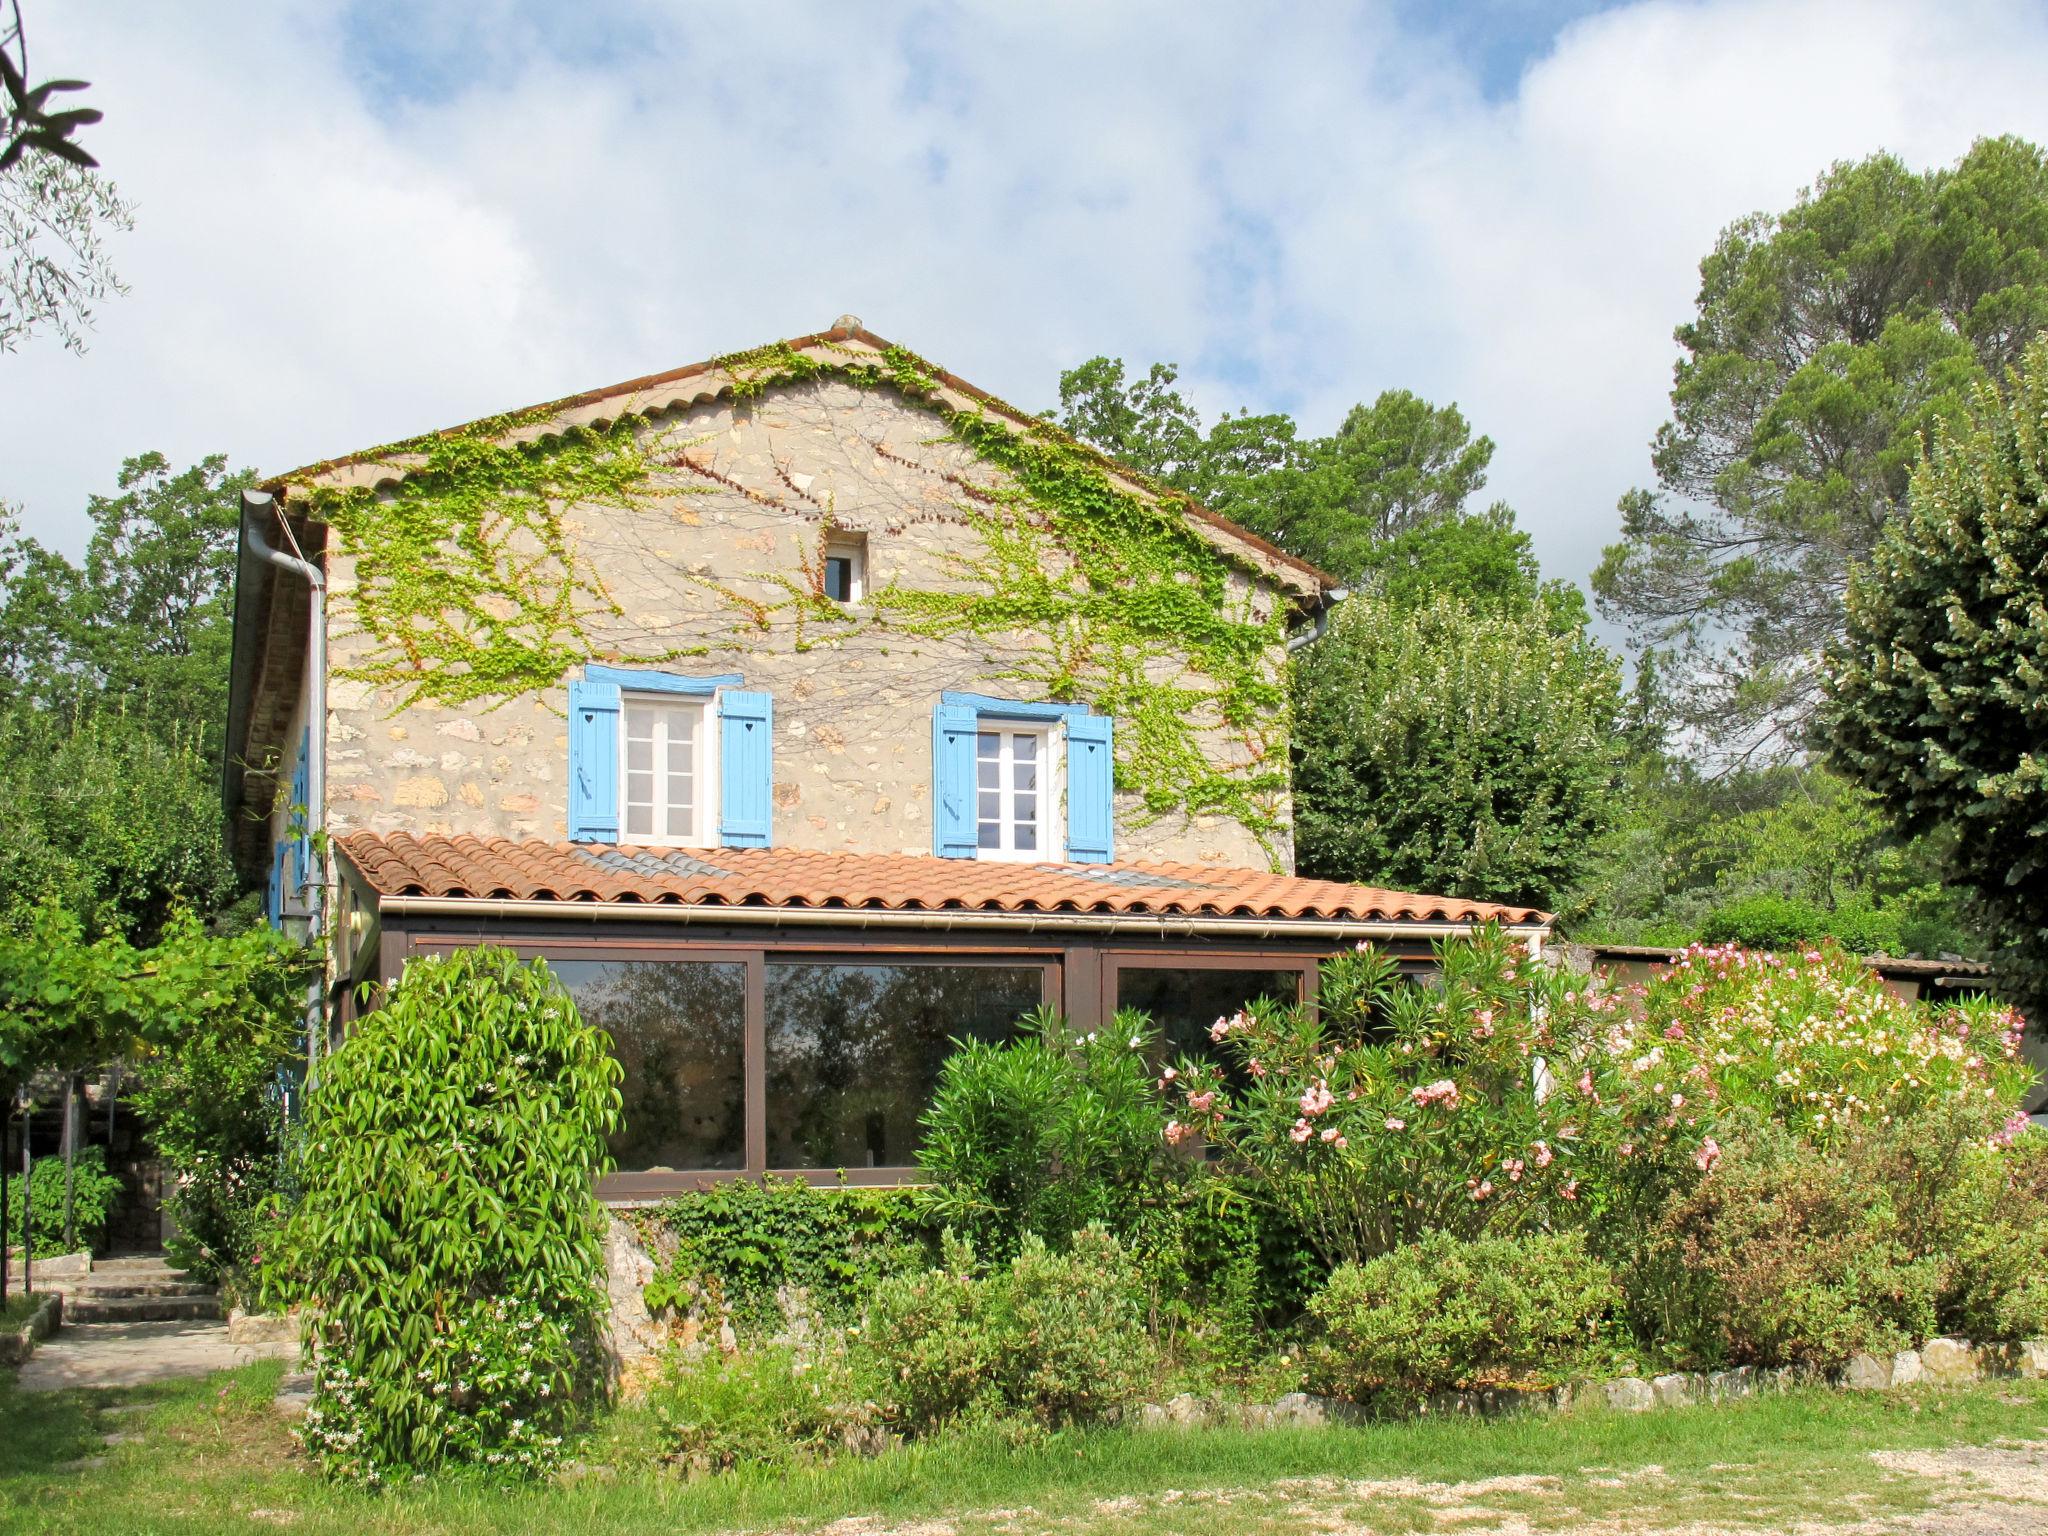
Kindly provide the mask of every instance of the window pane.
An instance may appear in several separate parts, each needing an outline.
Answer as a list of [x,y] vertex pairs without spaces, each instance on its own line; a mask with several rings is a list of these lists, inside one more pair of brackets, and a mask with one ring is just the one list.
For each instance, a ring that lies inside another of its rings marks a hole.
[[1000,1041],[1042,1000],[1040,966],[770,963],[766,967],[767,1134],[769,1167],[822,1169],[909,1166],[915,1162],[923,1115],[953,1037]]
[[731,1169],[744,1167],[744,1028],[745,966],[739,962],[569,961],[550,961],[550,967],[575,998],[585,1020],[608,1031],[624,1071],[622,1122],[609,1147],[620,1171]]
[[1038,846],[1035,824],[1021,821],[1014,829],[1014,846],[1017,851],[1027,852],[1036,851]]
[[1001,754],[999,733],[978,731],[976,739],[977,758],[992,760],[999,758]]
[[851,560],[843,556],[827,556],[825,563],[824,584],[825,596],[831,600],[844,602],[851,600]]
[[1285,1002],[1299,1000],[1300,972],[1293,970],[1237,970],[1119,966],[1117,972],[1117,1005],[1146,1011],[1161,1034],[1166,1059],[1182,1055],[1201,1056],[1211,1049],[1208,1031],[1216,1019],[1232,1014],[1261,996]]
[[994,820],[979,821],[977,828],[977,849],[1001,850],[1001,826]]
[[1035,765],[1038,740],[1035,734],[1017,733],[1012,736],[1013,754],[1019,765],[1020,775],[1028,771],[1036,771],[1024,765]]
[[627,807],[625,830],[626,835],[634,837],[653,836],[653,815],[651,806],[645,802],[634,803],[630,801]]

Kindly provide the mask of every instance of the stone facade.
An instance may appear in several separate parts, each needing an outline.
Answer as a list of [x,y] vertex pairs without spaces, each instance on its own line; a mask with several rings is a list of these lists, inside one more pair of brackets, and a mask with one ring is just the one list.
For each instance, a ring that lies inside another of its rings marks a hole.
[[[579,624],[591,650],[611,664],[695,675],[734,674],[774,698],[773,844],[790,849],[931,853],[931,712],[944,689],[1043,699],[1029,677],[1058,671],[1051,634],[912,636],[869,605],[851,604],[848,623],[798,621],[791,591],[809,587],[828,528],[866,535],[868,589],[972,590],[964,564],[986,557],[967,488],[998,486],[1001,474],[949,439],[934,413],[894,392],[826,380],[778,390],[750,403],[715,397],[652,415],[642,427],[666,462],[688,459],[652,496],[631,505],[576,508],[566,520],[574,556],[596,590]],[[337,834],[358,830],[564,839],[567,831],[567,681],[535,694],[453,708],[349,677],[375,650],[355,619],[356,572],[348,551],[331,549],[327,826]],[[1288,836],[1260,838],[1230,818],[1171,816],[1148,822],[1134,795],[1118,796],[1115,857],[1292,869]],[[1267,618],[1287,596],[1271,576],[1250,570],[1234,578],[1234,598],[1252,618]],[[1208,721],[1199,740],[1213,765],[1243,769],[1251,757],[1243,735]],[[1174,681],[1185,669],[1166,655],[1148,666],[1155,680]],[[1269,661],[1277,678],[1285,653],[1276,643]],[[1273,805],[1283,826],[1289,811],[1283,795]]]

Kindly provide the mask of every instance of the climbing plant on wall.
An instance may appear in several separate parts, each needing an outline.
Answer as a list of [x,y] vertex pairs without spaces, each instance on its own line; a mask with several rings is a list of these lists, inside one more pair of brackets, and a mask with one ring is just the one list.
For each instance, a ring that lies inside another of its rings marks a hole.
[[[576,549],[572,521],[587,508],[649,509],[668,497],[727,489],[816,524],[818,549],[802,551],[799,569],[751,576],[752,592],[694,574],[733,617],[718,641],[631,656],[642,662],[752,647],[780,629],[801,649],[823,634],[869,630],[981,646],[986,678],[1020,683],[1037,696],[1089,702],[1119,718],[1117,786],[1138,797],[1145,816],[1221,815],[1271,842],[1286,785],[1285,690],[1273,659],[1286,617],[1281,604],[1260,613],[1259,583],[1190,527],[1171,491],[1126,489],[1097,454],[1046,423],[1021,424],[945,397],[936,369],[910,352],[773,346],[717,359],[736,401],[825,380],[900,393],[938,416],[950,439],[998,474],[976,478],[874,449],[904,467],[941,477],[955,514],[979,535],[975,552],[958,556],[947,591],[888,582],[853,613],[824,598],[821,555],[833,516],[786,477],[787,499],[739,483],[701,460],[674,428],[630,412],[613,422],[554,430],[547,410],[500,417],[379,451],[394,473],[381,487],[306,484],[295,488],[355,561],[354,617],[368,648],[342,673],[397,690],[402,703],[499,701],[555,686],[574,664],[617,655],[592,637],[623,610]],[[1227,734],[1237,762],[1219,766],[1203,739],[1210,730]]]

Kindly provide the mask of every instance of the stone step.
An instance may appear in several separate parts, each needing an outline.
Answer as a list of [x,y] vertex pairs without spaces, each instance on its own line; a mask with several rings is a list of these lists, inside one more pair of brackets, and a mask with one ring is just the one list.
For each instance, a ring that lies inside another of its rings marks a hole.
[[[85,1277],[64,1277],[47,1279],[38,1271],[34,1279],[37,1293],[56,1292],[71,1298],[150,1296],[186,1296],[215,1294],[216,1286],[196,1279],[182,1272],[168,1272],[164,1275],[112,1276],[96,1274]],[[10,1291],[19,1292],[18,1277],[11,1277]]]
[[213,1293],[196,1295],[144,1296],[80,1295],[66,1298],[64,1316],[65,1323],[167,1321],[206,1321],[222,1319],[224,1313],[219,1297]]

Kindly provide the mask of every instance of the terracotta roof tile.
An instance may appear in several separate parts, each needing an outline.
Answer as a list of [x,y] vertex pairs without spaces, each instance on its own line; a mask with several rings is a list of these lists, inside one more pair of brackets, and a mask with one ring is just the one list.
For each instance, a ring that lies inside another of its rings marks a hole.
[[911,855],[838,853],[789,849],[674,849],[456,836],[356,833],[340,838],[339,846],[370,886],[382,896],[770,907],[1232,917],[1391,922],[1548,922],[1536,909],[1390,891],[1248,870],[1174,863],[1102,865],[949,860]]

